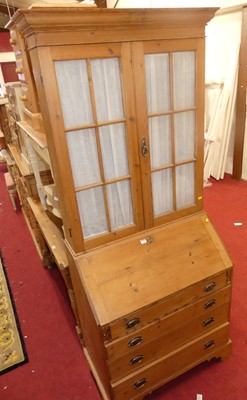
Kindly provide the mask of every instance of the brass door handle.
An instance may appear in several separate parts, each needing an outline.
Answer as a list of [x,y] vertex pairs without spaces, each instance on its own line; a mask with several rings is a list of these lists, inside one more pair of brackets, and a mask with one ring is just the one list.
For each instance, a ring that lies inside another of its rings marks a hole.
[[143,157],[147,157],[148,155],[148,149],[145,137],[143,137],[141,141],[141,149]]

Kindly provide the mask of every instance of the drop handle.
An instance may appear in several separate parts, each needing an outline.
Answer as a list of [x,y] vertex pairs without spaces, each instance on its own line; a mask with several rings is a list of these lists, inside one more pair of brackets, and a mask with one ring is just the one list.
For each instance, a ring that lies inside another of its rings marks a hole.
[[140,323],[140,318],[135,318],[129,321],[125,324],[125,328],[128,329],[132,328],[136,326]]
[[210,300],[204,304],[204,308],[207,309],[211,307],[216,304],[216,300],[214,299],[212,299]]
[[205,286],[203,290],[205,291],[203,292],[208,292],[212,290],[216,287],[216,283],[214,282],[213,282],[209,283],[209,284]]
[[147,143],[145,137],[143,137],[141,141],[141,149],[143,157],[147,157],[148,155],[148,150]]
[[139,345],[142,341],[142,336],[138,336],[134,338],[129,341],[128,346],[129,347],[131,347]]
[[215,340],[211,340],[209,341],[205,344],[204,345],[204,349],[208,349],[214,346],[215,344]]
[[214,322],[214,317],[212,317],[206,320],[201,324],[205,327],[206,327],[210,325]]
[[129,362],[130,365],[135,365],[139,363],[144,359],[144,355],[140,355],[142,354],[138,355],[132,358]]
[[133,388],[136,389],[143,387],[147,382],[147,380],[148,379],[145,378],[141,379],[135,383],[134,382]]

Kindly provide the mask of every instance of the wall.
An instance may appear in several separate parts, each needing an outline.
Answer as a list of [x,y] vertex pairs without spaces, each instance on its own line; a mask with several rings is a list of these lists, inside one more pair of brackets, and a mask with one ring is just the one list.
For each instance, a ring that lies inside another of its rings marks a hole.
[[[173,8],[180,7],[229,7],[237,5],[242,2],[239,0],[201,0],[199,3],[198,0],[172,0],[174,1],[166,0],[119,0],[116,8],[151,8],[149,7],[156,8],[168,8],[175,7]],[[116,0],[107,0],[107,4],[108,8],[112,8],[116,4]]]
[[[239,45],[241,38],[241,11],[216,16],[208,25],[206,29],[206,81],[224,82],[227,76],[229,62],[232,55],[236,50]],[[198,0],[173,0],[172,2],[167,0],[119,0],[116,8],[141,8],[153,8],[158,7],[162,8],[179,7],[223,7],[221,8],[233,7],[246,3],[239,0],[201,0],[199,3]],[[225,172],[232,173],[233,163],[234,138],[235,124],[233,120],[231,131],[226,163]],[[112,7],[116,4],[116,0],[107,0],[108,7]],[[210,103],[208,107],[210,110]]]
[[[223,82],[226,90],[231,86],[232,61],[238,54],[241,41],[242,10],[220,15],[216,15],[213,20],[210,21],[206,29],[206,82]],[[225,168],[225,172],[231,174],[233,169],[233,160],[235,131],[235,118],[233,118],[230,135]]]

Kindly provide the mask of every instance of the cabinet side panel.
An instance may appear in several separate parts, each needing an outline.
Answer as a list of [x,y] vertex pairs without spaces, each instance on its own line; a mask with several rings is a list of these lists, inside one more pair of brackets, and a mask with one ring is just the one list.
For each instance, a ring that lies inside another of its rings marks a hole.
[[75,294],[76,302],[78,309],[79,321],[80,321],[85,349],[86,356],[90,358],[92,372],[97,374],[95,377],[100,388],[99,382],[103,387],[106,394],[111,398],[110,391],[110,380],[106,364],[106,357],[101,328],[97,324],[91,309],[90,305],[83,287],[82,281],[75,262],[72,256],[69,254],[70,273]]

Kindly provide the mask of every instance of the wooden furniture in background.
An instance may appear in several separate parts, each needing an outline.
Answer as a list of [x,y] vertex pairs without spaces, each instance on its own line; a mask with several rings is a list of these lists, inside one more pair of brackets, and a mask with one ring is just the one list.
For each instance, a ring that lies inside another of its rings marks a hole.
[[[203,209],[204,65],[205,26],[217,9],[100,9],[73,5],[59,6],[34,6],[27,10],[18,10],[9,25],[11,36],[20,38],[32,71],[43,124],[38,130],[45,134],[63,223],[68,262],[83,338],[84,352],[104,400],[139,400],[156,388],[203,361],[216,357],[224,358],[230,353],[229,322],[232,264],[221,242]],[[38,206],[29,201],[37,221],[42,213]],[[39,221],[40,230],[45,231],[46,225]]]
[[4,144],[5,147],[6,145],[10,139],[11,134],[10,133],[10,129],[8,123],[8,119],[6,110],[5,106],[8,101],[7,99],[3,97],[4,98],[0,98],[0,129],[3,133],[5,141],[4,139],[4,142],[2,138],[2,140]]
[[11,175],[9,174],[11,173],[8,172],[4,173],[4,176],[6,187],[10,196],[11,201],[13,206],[14,211],[16,211],[17,210],[16,205],[15,199],[16,187]]

